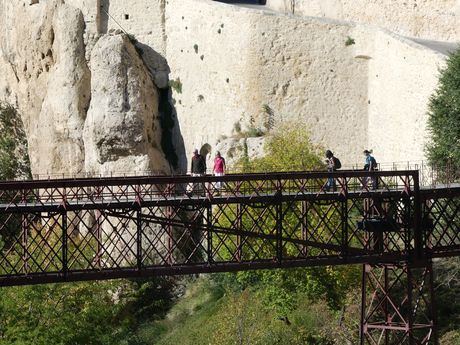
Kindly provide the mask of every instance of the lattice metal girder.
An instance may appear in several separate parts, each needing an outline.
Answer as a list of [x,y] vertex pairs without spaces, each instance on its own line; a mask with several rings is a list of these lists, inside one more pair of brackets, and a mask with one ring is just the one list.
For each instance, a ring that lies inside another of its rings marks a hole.
[[[343,172],[331,174],[337,181],[338,192],[327,192],[324,188],[330,173],[287,173],[192,177],[188,176],[65,180],[0,183],[0,236],[11,235],[17,249],[9,252],[7,246],[0,247],[0,262],[4,265],[3,283],[9,277],[26,278],[40,272],[49,276],[50,258],[59,258],[63,268],[54,272],[65,279],[80,271],[95,271],[94,277],[101,271],[129,273],[150,271],[181,274],[187,264],[194,273],[225,269],[241,264],[241,269],[256,268],[261,264],[267,264],[271,267],[281,267],[374,262],[403,262],[411,259],[414,249],[413,240],[417,222],[416,205],[418,198],[417,172]],[[388,224],[398,224],[382,231],[382,247],[377,250],[371,244],[369,234],[357,227],[357,221],[375,215],[389,219]],[[61,216],[53,243],[43,243],[37,224],[46,222],[42,216],[45,211]],[[32,256],[40,252],[44,259],[42,267],[23,269],[17,256]],[[24,236],[12,236],[13,217],[32,217],[33,222],[25,223]],[[378,189],[374,190],[361,184],[370,175],[379,181]],[[200,184],[201,188],[194,193],[186,193],[188,184]],[[221,182],[221,189],[215,186],[216,181]],[[444,255],[449,250],[437,249]],[[31,248],[26,241],[35,241]],[[405,218],[414,217],[414,221]]]

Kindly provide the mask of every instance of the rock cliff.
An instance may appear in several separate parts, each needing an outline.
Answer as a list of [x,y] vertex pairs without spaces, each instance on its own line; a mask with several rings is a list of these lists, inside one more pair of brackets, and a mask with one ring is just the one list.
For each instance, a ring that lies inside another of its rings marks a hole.
[[151,73],[131,41],[125,33],[98,35],[90,31],[81,9],[61,0],[12,2],[8,0],[1,0],[0,5],[1,14],[0,26],[8,29],[6,34],[0,34],[0,71],[3,76],[0,81],[0,97],[17,106],[23,118],[29,143],[29,152],[33,174],[89,174],[152,172],[168,173],[169,167],[161,149],[161,132],[158,107],[159,95]]
[[[297,1],[299,13],[336,19],[286,15],[262,7],[248,8],[206,0],[0,0],[0,99],[16,105],[22,115],[28,139],[32,168],[34,174],[95,174],[155,172],[168,172],[172,168],[164,153],[178,155],[181,169],[187,168],[187,155],[195,148],[206,150],[213,156],[217,148],[235,154],[240,143],[230,140],[219,143],[223,137],[231,137],[237,124],[244,130],[258,129],[269,121],[272,127],[287,120],[304,122],[310,127],[313,141],[333,149],[348,166],[357,162],[363,149],[373,147],[380,162],[423,159],[426,139],[426,104],[437,83],[438,68],[443,66],[447,49],[441,52],[430,43],[408,39],[384,29],[359,23],[374,22],[347,0]],[[415,6],[414,0],[398,9],[412,22],[409,26],[383,18],[378,24],[402,33],[427,38],[426,31],[452,42],[460,39],[452,25],[443,24],[442,18],[449,16],[449,23],[458,21],[456,0],[447,0],[442,6],[434,0]],[[392,4],[390,0],[372,1],[372,17]],[[266,4],[285,9],[286,0],[270,0]],[[258,143],[256,152],[263,151]]]

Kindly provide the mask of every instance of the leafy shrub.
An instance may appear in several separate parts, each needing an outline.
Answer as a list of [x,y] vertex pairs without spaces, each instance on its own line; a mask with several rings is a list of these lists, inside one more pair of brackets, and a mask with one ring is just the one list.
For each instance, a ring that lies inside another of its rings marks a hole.
[[179,77],[174,80],[170,80],[168,84],[169,84],[170,87],[178,93],[181,94],[182,92],[182,83]]
[[355,40],[349,36],[348,36],[346,41],[345,42],[345,46],[355,45],[353,44],[355,44]]

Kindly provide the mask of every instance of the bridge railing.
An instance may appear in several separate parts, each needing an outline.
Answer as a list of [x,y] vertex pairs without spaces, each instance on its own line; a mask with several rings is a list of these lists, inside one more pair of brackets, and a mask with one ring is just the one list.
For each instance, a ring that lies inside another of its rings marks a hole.
[[275,193],[304,195],[302,194],[326,195],[330,192],[351,193],[364,193],[377,190],[381,193],[386,192],[409,190],[414,189],[414,172],[403,171],[393,172],[386,172],[340,171],[332,174],[325,172],[310,172],[242,174],[232,174],[220,177],[214,176],[207,176],[193,177],[185,175],[175,176],[159,176],[75,179],[0,182],[0,209],[14,210],[20,207],[45,207],[52,208],[57,206],[78,208],[89,204],[104,203],[130,203],[151,201],[160,203],[179,198],[181,200],[199,198],[203,196],[210,198],[219,195],[228,197],[249,196],[256,197]]

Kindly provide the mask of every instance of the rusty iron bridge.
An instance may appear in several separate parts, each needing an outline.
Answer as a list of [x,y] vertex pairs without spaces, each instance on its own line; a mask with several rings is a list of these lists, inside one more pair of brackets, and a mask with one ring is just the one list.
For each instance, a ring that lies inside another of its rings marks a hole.
[[[324,172],[305,172],[229,175],[222,177],[161,176],[97,178],[0,182],[0,286],[8,286],[73,281],[235,271],[244,270],[355,264],[363,264],[362,285],[361,344],[437,344],[432,263],[434,259],[460,255],[460,184],[442,182],[428,188],[421,186],[418,170],[384,172],[342,171],[331,174]],[[337,188],[327,191],[327,179],[333,176]]]

